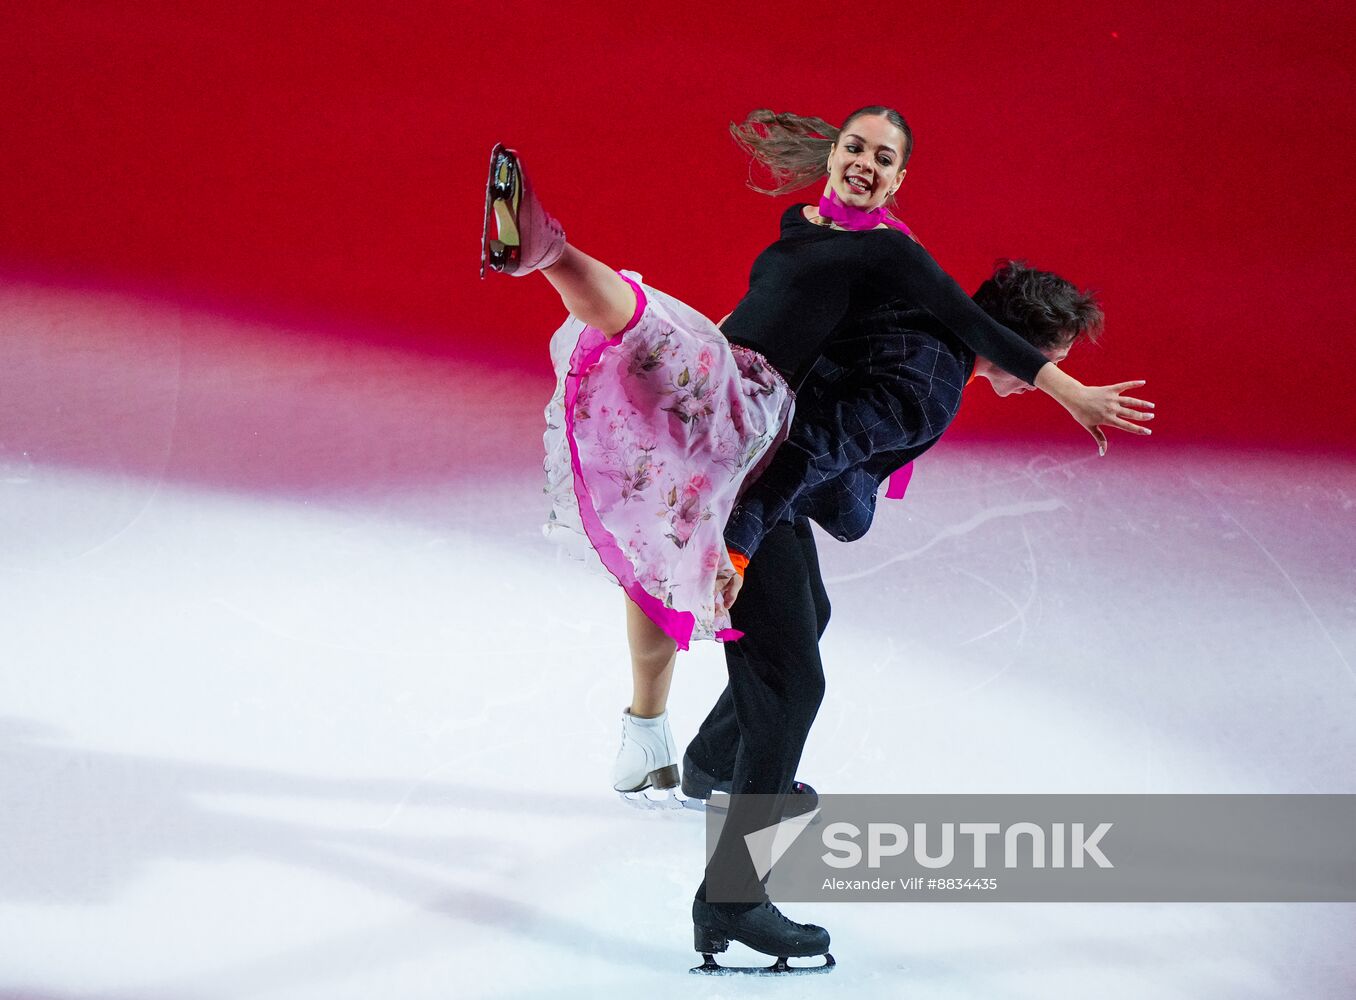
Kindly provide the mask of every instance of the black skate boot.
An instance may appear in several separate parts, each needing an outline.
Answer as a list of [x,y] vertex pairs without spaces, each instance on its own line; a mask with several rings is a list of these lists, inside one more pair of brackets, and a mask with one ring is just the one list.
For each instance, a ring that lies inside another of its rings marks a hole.
[[[730,780],[720,780],[694,763],[691,757],[685,753],[682,765],[681,787],[684,797],[683,806],[695,809],[709,809],[716,813],[726,811],[731,786]],[[818,808],[819,796],[813,787],[803,782],[793,781],[783,807],[782,819],[789,819],[811,812]]]
[[[830,937],[826,930],[816,925],[795,923],[786,917],[769,900],[751,909],[742,910],[697,899],[693,902],[694,949],[703,955],[703,965],[691,969],[693,973],[714,974],[769,974],[826,972],[835,966],[834,958],[828,952]],[[713,955],[727,950],[732,939],[755,950],[778,957],[773,965],[765,967],[727,967],[715,962]],[[786,962],[788,957],[807,957],[824,956],[823,964],[810,966],[791,966]]]

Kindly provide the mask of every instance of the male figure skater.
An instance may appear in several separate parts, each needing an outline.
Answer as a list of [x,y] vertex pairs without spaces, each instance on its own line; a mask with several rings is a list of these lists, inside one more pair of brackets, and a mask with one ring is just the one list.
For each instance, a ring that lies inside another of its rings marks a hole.
[[[745,636],[725,646],[729,684],[688,747],[683,763],[682,789],[691,798],[708,798],[713,789],[757,797],[733,800],[719,843],[692,906],[697,951],[723,952],[730,938],[777,957],[827,954],[830,935],[821,927],[789,921],[770,901],[754,867],[743,836],[779,821],[785,805],[807,736],[825,691],[818,645],[830,614],[808,518],[842,541],[856,540],[870,527],[881,482],[933,446],[957,413],[963,388],[971,378],[985,377],[1001,397],[1031,388],[972,354],[928,313],[899,302],[835,337],[798,395],[793,426],[769,466],[742,497],[725,531],[731,554],[749,557],[731,621]],[[1052,361],[1062,361],[1076,341],[1096,338],[1104,319],[1095,298],[1059,276],[1005,260],[972,297],[992,317],[1024,337]],[[746,902],[708,902],[713,878],[721,881],[713,896]],[[1149,419],[1153,414],[1141,411],[1129,419]],[[1147,412],[1153,405],[1133,400]]]

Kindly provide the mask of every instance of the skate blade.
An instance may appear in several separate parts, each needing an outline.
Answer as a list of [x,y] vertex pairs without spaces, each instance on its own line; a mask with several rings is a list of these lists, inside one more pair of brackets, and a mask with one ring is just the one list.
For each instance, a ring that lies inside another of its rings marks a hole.
[[686,808],[701,808],[686,806],[687,801],[678,788],[657,789],[651,788],[630,792],[617,792],[619,798],[630,807],[644,811],[677,811]]
[[684,797],[684,807],[694,810],[722,814],[728,813],[729,793],[719,792],[713,792],[706,798]]
[[[480,278],[484,279],[487,268],[503,273],[512,274],[517,268],[517,256],[515,252],[519,249],[519,238],[516,220],[516,212],[521,199],[521,192],[514,173],[513,162],[506,154],[512,153],[501,144],[496,144],[491,152],[482,230]],[[491,237],[489,231],[492,217],[495,222],[499,236],[507,239]]]
[[493,205],[495,164],[499,153],[502,148],[501,144],[496,144],[491,152],[489,174],[486,184],[486,193],[483,220],[480,271],[480,278],[484,280],[490,256],[490,243],[489,228]]
[[722,966],[718,964],[711,953],[703,953],[704,964],[690,969],[690,973],[706,975],[740,975],[759,976],[820,974],[829,972],[837,966],[831,954],[825,952],[822,964],[807,966],[791,966],[786,958],[780,956],[771,966]]
[[[728,793],[714,791],[708,799],[684,797],[682,802],[685,808],[703,812],[709,812],[723,816],[728,813],[730,797]],[[806,812],[783,812],[782,822],[795,821],[800,821]],[[821,821],[820,810],[816,807],[810,814],[809,825],[819,825]]]

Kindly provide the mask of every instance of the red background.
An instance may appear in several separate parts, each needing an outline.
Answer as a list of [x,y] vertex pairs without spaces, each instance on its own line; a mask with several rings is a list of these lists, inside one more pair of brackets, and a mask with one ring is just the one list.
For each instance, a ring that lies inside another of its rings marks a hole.
[[[1350,184],[1356,99],[1350,56],[1356,9],[1345,3],[1207,5],[1167,13],[1114,3],[689,5],[476,3],[42,3],[7,4],[0,44],[0,265],[10,275],[151,291],[233,313],[263,316],[427,352],[471,354],[546,372],[545,343],[561,312],[545,281],[476,280],[483,178],[489,145],[502,138],[522,150],[540,193],[581,247],[719,316],[739,299],[753,256],[772,239],[782,205],[744,189],[744,161],[725,133],[726,122],[762,105],[838,119],[862,103],[893,103],[911,120],[918,141],[902,197],[902,213],[945,267],[970,288],[998,255],[1021,256],[1101,289],[1110,322],[1104,345],[1071,358],[1070,369],[1089,382],[1143,376],[1161,412],[1154,441],[1348,448],[1356,423],[1348,392],[1354,287]],[[1002,404],[983,391],[966,403],[961,433],[1069,434],[1063,414],[1035,397]]]

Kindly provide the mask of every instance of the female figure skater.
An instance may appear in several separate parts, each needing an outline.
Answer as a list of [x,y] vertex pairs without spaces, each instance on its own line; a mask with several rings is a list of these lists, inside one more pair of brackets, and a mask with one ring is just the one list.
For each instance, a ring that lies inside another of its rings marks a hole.
[[899,297],[922,304],[976,354],[1055,398],[1105,447],[1102,424],[1142,433],[1122,386],[1088,387],[1065,373],[1019,336],[994,321],[936,264],[885,207],[903,181],[913,139],[905,119],[894,109],[872,106],[853,112],[838,131],[820,119],[756,112],[732,132],[782,183],[773,194],[827,177],[818,207],[794,206],[783,219],[781,237],[754,261],[748,292],[719,329],[689,306],[590,257],[566,241],[563,229],[539,204],[516,153],[497,145],[491,155],[481,265],[516,277],[539,270],[558,292],[571,316],[551,340],[558,388],[547,410],[547,487],[554,504],[547,530],[584,537],[625,592],[635,697],[623,717],[623,743],[613,775],[618,792],[673,788],[679,776],[665,709],[676,653],[694,638],[730,639],[728,608],[738,591],[739,575],[723,542],[723,529],[742,485],[752,477],[788,424],[795,391],[836,329]]

